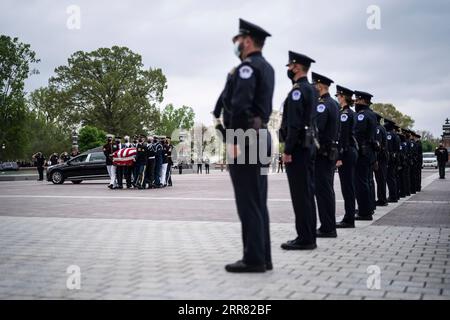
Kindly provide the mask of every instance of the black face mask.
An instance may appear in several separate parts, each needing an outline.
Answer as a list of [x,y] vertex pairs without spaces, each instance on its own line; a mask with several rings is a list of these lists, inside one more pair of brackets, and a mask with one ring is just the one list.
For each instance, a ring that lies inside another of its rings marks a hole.
[[290,80],[294,81],[295,73],[291,70],[288,69],[287,71],[287,75]]
[[362,104],[355,104],[355,111],[358,112],[367,107],[366,105]]

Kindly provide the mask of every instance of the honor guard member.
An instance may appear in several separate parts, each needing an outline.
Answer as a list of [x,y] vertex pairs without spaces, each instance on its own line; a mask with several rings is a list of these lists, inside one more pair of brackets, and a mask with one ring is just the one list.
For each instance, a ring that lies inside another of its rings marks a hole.
[[[123,189],[123,179],[125,172],[125,167],[123,166],[117,166],[116,164],[116,175],[117,189]],[[121,140],[122,139],[120,136],[116,136],[115,139],[115,143],[116,151],[118,151],[122,149],[123,147],[123,143],[122,145]]]
[[422,177],[423,155],[423,151],[421,139],[421,135],[415,134],[414,139],[415,137],[415,142],[417,146],[417,153],[416,182],[416,190],[417,192],[421,192]]
[[[229,103],[229,129],[246,131],[253,128],[261,136],[261,129],[266,129],[272,110],[272,102],[274,87],[274,70],[261,54],[266,39],[270,34],[258,26],[244,20],[240,19],[239,26],[239,32],[233,39],[236,54],[242,62],[230,76],[228,91],[222,93],[220,98]],[[234,141],[227,141],[230,158],[234,159],[246,157],[244,163],[229,163],[229,170],[235,194],[238,214],[242,225],[243,251],[243,259],[225,266],[227,272],[264,272],[272,269],[271,248],[269,230],[269,216],[267,206],[267,176],[261,173],[262,166],[258,160],[256,164],[250,163],[248,156],[248,145],[242,147]]]
[[334,175],[336,167],[336,162],[338,158],[338,151],[337,142],[339,138],[340,123],[339,112],[339,106],[329,93],[329,87],[334,81],[322,75],[312,72],[312,79],[319,96],[315,114],[315,120],[318,132],[318,140],[320,145],[315,162],[315,193],[319,217],[321,225],[317,232],[317,237],[322,238],[337,238],[336,227],[336,204],[334,186]]
[[405,193],[406,197],[411,195],[411,181],[410,177],[411,157],[410,138],[410,134],[408,129],[402,129],[404,136],[404,141],[402,141],[402,144],[405,155],[404,168]]
[[386,185],[388,161],[387,140],[387,133],[385,127],[380,123],[383,118],[380,114],[376,113],[377,120],[376,139],[378,143],[377,162],[375,173],[377,195],[377,199],[376,206],[387,206],[388,204],[386,192]]
[[[124,174],[125,176],[127,189],[130,189],[132,186],[132,177],[133,167],[131,166],[125,166],[124,169]],[[130,148],[132,147],[132,143],[130,142],[130,138],[129,136],[125,136],[124,139],[125,142],[122,144],[123,148]]]
[[356,220],[373,220],[373,209],[374,205],[369,184],[372,166],[375,161],[375,152],[374,148],[377,122],[374,112],[370,109],[371,99],[373,96],[369,93],[359,91],[355,91],[355,109],[356,113],[355,136],[358,144],[359,154],[356,165],[355,178],[355,189],[359,212],[355,219]]
[[406,165],[407,157],[405,145],[405,136],[403,130],[400,128],[398,128],[398,134],[400,141],[400,145],[398,172],[398,177],[397,181],[399,193],[399,198],[403,198],[406,197],[407,192],[406,191],[406,176],[405,178]]
[[386,180],[389,193],[388,202],[393,203],[397,203],[399,199],[398,197],[397,174],[398,165],[400,148],[400,139],[395,131],[395,123],[390,120],[386,119],[385,120],[384,126],[388,135],[386,135],[387,145],[388,158],[387,173]]
[[340,114],[340,119],[341,125],[338,148],[339,150],[339,155],[337,165],[340,179],[340,183],[345,206],[345,214],[343,220],[336,224],[337,228],[355,228],[355,189],[354,185],[355,175],[355,168],[358,155],[356,142],[354,134],[355,120],[355,113],[351,108],[353,102],[352,97],[354,93],[350,89],[337,85],[337,92],[336,96],[341,107]]
[[281,247],[286,250],[311,250],[316,248],[316,229],[317,221],[314,194],[314,162],[316,150],[315,137],[315,131],[313,119],[315,107],[317,106],[318,97],[315,88],[308,82],[307,75],[310,67],[314,60],[304,55],[289,51],[288,76],[293,83],[293,87],[289,93],[284,103],[283,115],[280,130],[280,141],[285,143],[283,158],[288,179],[295,217],[295,222],[297,238],[282,244]]

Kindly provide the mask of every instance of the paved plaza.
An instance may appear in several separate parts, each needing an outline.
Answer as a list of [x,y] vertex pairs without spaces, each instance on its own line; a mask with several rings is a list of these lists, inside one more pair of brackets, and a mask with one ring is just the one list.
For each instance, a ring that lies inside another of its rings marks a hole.
[[[423,191],[392,205],[377,209],[374,222],[358,222],[356,229],[338,230],[338,239],[318,239],[318,249],[310,252],[285,252],[280,249],[280,243],[295,237],[294,216],[285,174],[270,174],[269,179],[269,203],[274,270],[263,274],[227,274],[223,265],[241,259],[241,235],[229,175],[225,172],[213,172],[209,176],[192,174],[174,175],[174,188],[151,190],[108,190],[105,181],[85,182],[79,185],[68,183],[62,185],[33,181],[0,181],[0,299],[446,299],[450,299],[450,180],[439,180],[435,170],[424,170],[423,175]],[[337,174],[335,184],[338,220],[342,216],[344,207]],[[73,275],[73,268],[79,271],[76,282],[68,281]],[[72,287],[73,283],[79,283],[79,289]]]

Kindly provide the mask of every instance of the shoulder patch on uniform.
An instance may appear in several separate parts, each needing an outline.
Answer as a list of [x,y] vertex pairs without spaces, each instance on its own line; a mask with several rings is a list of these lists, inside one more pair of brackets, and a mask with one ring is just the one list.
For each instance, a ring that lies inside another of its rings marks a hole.
[[295,102],[296,101],[300,100],[301,96],[301,91],[299,90],[294,90],[292,93],[292,98]]
[[387,139],[390,140],[392,139],[392,135],[387,135]]
[[323,104],[319,104],[317,107],[317,112],[322,113],[326,110],[326,106]]
[[239,73],[240,78],[244,79],[248,79],[252,77],[253,73],[253,69],[249,66],[247,65],[245,65],[241,67],[240,66]]
[[340,118],[341,120],[341,122],[346,122],[348,119],[348,115],[346,114],[342,114]]
[[363,121],[365,117],[364,114],[359,114],[357,118],[358,120],[359,121]]
[[380,134],[380,130],[381,129],[377,128],[377,134]]

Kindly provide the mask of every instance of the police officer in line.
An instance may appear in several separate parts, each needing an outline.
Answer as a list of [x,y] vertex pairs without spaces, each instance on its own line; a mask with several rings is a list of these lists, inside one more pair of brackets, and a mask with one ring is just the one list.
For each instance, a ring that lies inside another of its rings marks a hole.
[[[261,54],[266,39],[270,34],[258,26],[244,20],[240,19],[239,24],[239,32],[233,39],[236,55],[242,62],[227,78],[227,84],[220,96],[222,106],[224,101],[228,114],[226,129],[243,130],[253,129],[261,133],[261,129],[265,131],[272,111],[272,102],[274,87],[274,70]],[[238,214],[242,225],[243,253],[243,259],[225,266],[226,271],[238,273],[247,272],[264,272],[273,268],[271,254],[269,227],[269,216],[267,206],[267,175],[261,174],[262,165],[259,160],[257,164],[250,163],[247,156],[249,145],[238,144],[234,141],[227,141],[230,159],[236,159],[244,154],[246,159],[243,164],[229,163],[229,170],[235,193]]]
[[399,198],[403,198],[407,196],[406,180],[407,180],[405,175],[406,173],[406,167],[407,157],[405,145],[405,137],[404,132],[400,129],[402,128],[398,128],[397,133],[398,136],[400,140],[400,144],[398,171],[397,177],[398,189]]
[[339,138],[340,123],[339,118],[339,106],[329,93],[329,87],[334,81],[318,73],[312,72],[312,81],[319,95],[318,103],[316,107],[315,118],[318,134],[319,147],[315,162],[315,193],[319,217],[321,225],[317,231],[317,237],[322,238],[337,238],[336,225],[336,204],[334,186],[334,176],[338,154],[337,142]]
[[399,158],[400,146],[400,139],[395,131],[395,124],[392,120],[385,119],[384,126],[386,130],[387,150],[388,155],[387,170],[386,180],[389,194],[388,202],[393,203],[397,203],[399,199],[398,195],[397,176],[397,171]]
[[437,159],[439,170],[440,179],[445,179],[445,168],[448,161],[448,153],[447,148],[445,148],[442,142],[438,145],[440,146],[436,148],[435,153]]
[[404,165],[404,170],[403,174],[404,178],[405,196],[410,196],[411,194],[411,180],[410,176],[411,158],[411,150],[409,140],[410,136],[409,134],[409,130],[405,129],[402,129],[402,130],[404,137],[404,141],[402,141],[402,147],[404,151],[405,156]]
[[410,194],[416,194],[416,177],[415,170],[416,172],[417,152],[417,147],[413,139],[413,133],[411,130],[407,130],[407,137],[406,135],[409,152],[409,170],[408,174],[410,183]]
[[421,191],[422,177],[423,153],[422,143],[421,140],[421,136],[415,133],[414,134],[415,142],[417,146],[417,152],[416,173],[416,191],[419,192]]
[[342,194],[344,199],[345,213],[343,220],[336,224],[336,228],[355,228],[355,182],[355,168],[358,155],[357,146],[354,134],[355,122],[355,113],[351,108],[353,102],[352,97],[354,93],[350,89],[337,85],[337,91],[336,96],[341,107],[340,114],[340,118],[341,126],[339,138],[339,154],[337,164],[339,175]]
[[280,141],[285,143],[283,159],[285,165],[295,216],[295,223],[297,235],[296,239],[288,241],[280,246],[285,250],[311,250],[317,248],[316,241],[317,233],[316,228],[317,224],[316,209],[314,197],[314,163],[316,152],[314,114],[318,99],[317,90],[308,82],[307,74],[314,60],[305,55],[289,51],[288,76],[294,85],[284,103],[283,116],[280,131]]
[[377,197],[376,206],[386,206],[388,205],[386,185],[388,162],[387,131],[381,123],[381,120],[384,118],[379,114],[375,112],[377,119],[376,137],[378,148],[378,150],[376,154],[377,158],[375,172],[376,185]]
[[374,208],[374,202],[369,183],[370,177],[372,174],[372,167],[375,160],[375,139],[377,123],[375,114],[370,108],[372,94],[360,91],[355,91],[355,109],[356,113],[355,136],[358,144],[359,156],[356,164],[355,179],[356,196],[358,205],[358,215],[356,215],[355,220],[373,220]]

